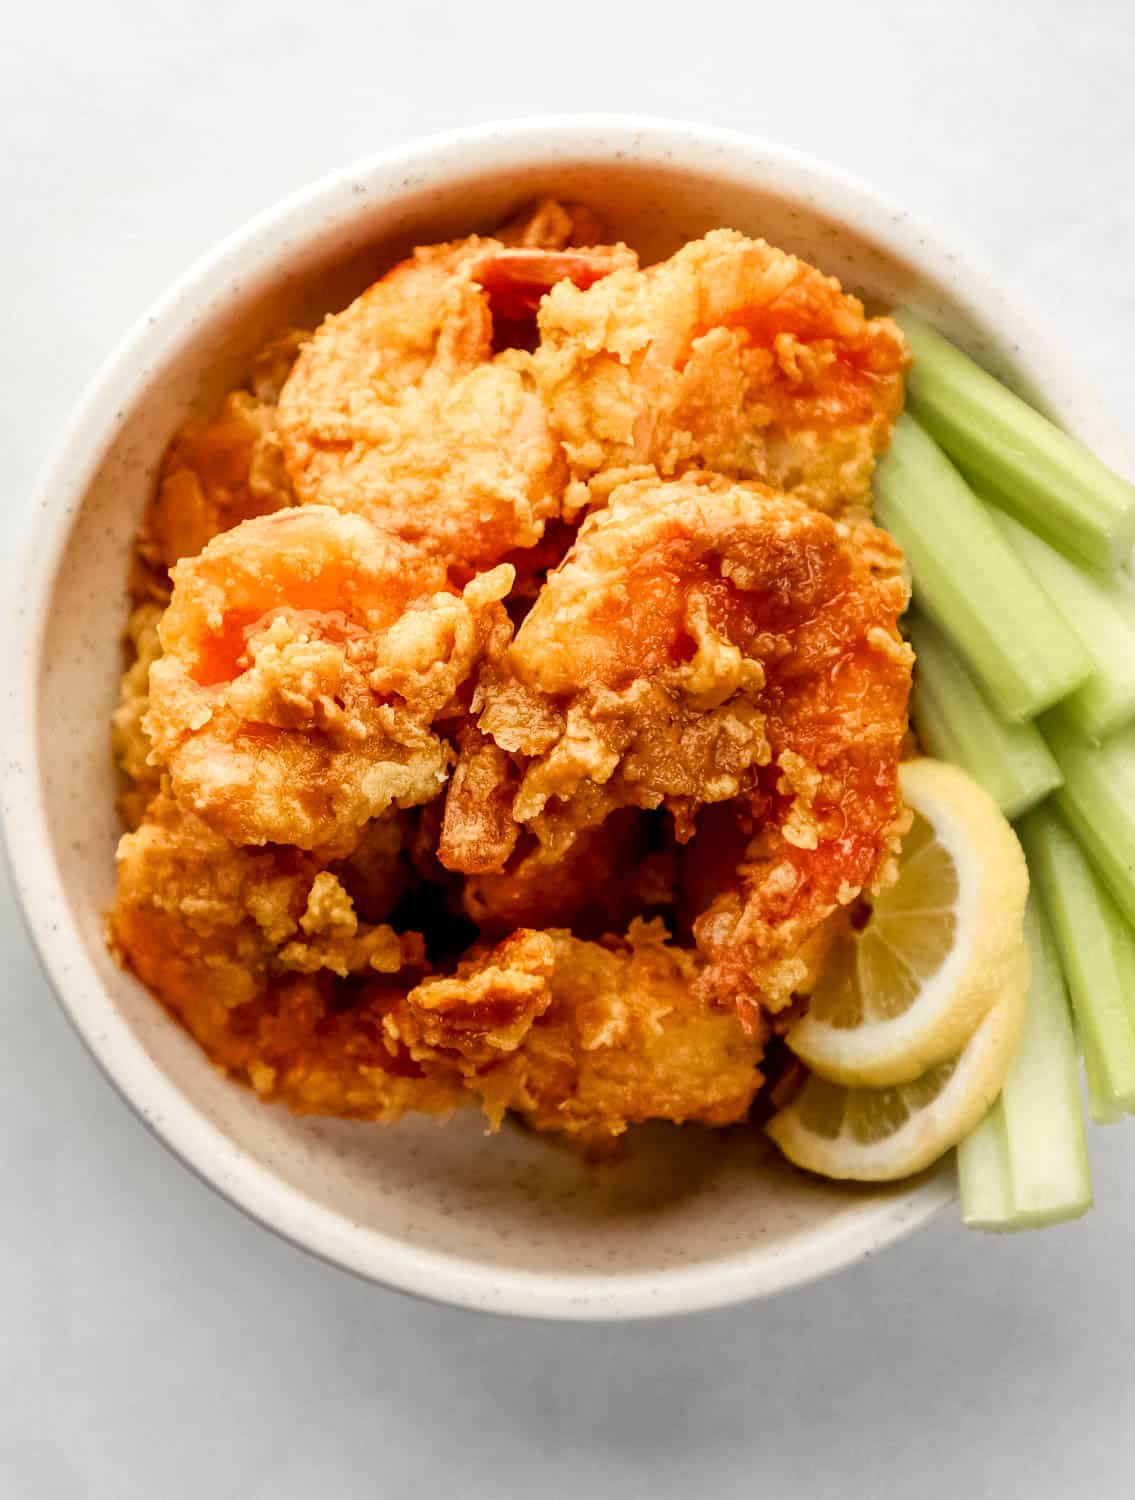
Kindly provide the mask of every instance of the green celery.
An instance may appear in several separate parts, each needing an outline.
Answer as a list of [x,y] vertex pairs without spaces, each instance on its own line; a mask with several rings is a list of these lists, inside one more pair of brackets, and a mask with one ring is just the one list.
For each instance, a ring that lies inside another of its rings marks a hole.
[[1112,570],[1125,563],[1135,542],[1135,487],[1107,467],[1089,451],[1022,400],[916,316],[905,312],[895,315],[913,351],[914,363],[907,382],[908,406],[959,465],[993,491],[1005,507],[1060,550],[1093,568]]
[[1135,726],[1128,727],[1101,746],[1091,746],[1060,712],[1045,716],[1041,728],[1063,774],[1065,784],[1052,795],[1067,823],[1095,865],[1130,923],[1135,924]]
[[1116,1107],[1108,1095],[1101,1062],[1087,1035],[1081,1035],[1081,1043],[1090,1112],[1095,1123],[1102,1126],[1114,1125],[1124,1118],[1123,1111]]
[[1126,988],[1127,962],[1123,945],[1127,924],[1096,878],[1084,854],[1066,825],[1045,806],[1029,812],[1017,827],[1033,881],[1054,932],[1079,1031],[1098,1058],[1103,1097],[1126,1112],[1135,1109],[1135,1017]]
[[1038,1226],[1081,1216],[1093,1203],[1080,1090],[1078,1051],[1064,982],[1052,934],[1034,896],[1026,907],[1025,934],[1029,952],[1030,978],[1025,1018],[1020,1043],[1009,1067],[1002,1094],[1013,1202],[1019,1227]]
[[930,754],[963,767],[990,792],[1007,818],[1014,819],[1040,801],[1061,783],[1059,768],[1034,724],[1007,725],[997,716],[953,649],[930,620],[914,612],[904,622],[906,633],[917,654],[912,701],[912,717],[921,742]]
[[1135,1030],[1135,931],[1114,905],[1118,920],[1118,925],[1113,932],[1116,960],[1120,975],[1121,989],[1132,1026]]
[[957,1149],[964,1222],[971,1227],[1003,1231],[1040,1227],[1081,1216],[1092,1204],[1092,1190],[1080,1093],[1077,1048],[1064,984],[1051,933],[1034,896],[1026,908],[1025,931],[1031,965],[1028,1001],[1020,1043],[1008,1071],[1002,1095],[980,1125]]
[[992,509],[992,514],[1012,547],[1078,637],[1091,663],[1091,674],[1062,704],[1063,711],[1089,738],[1100,742],[1135,719],[1135,586],[1126,571],[1111,575],[1086,572],[1003,510]]
[[981,1122],[958,1146],[956,1155],[963,1221],[966,1227],[991,1231],[1006,1231],[1019,1227],[1013,1196],[1005,1119],[1001,1101],[997,1100]]
[[1010,722],[1029,720],[1073,691],[1089,674],[1090,664],[1077,638],[1005,540],[989,512],[940,449],[909,415],[904,414],[895,425],[890,450],[876,470],[877,519],[898,539],[910,564],[917,601],[961,654],[993,703]]

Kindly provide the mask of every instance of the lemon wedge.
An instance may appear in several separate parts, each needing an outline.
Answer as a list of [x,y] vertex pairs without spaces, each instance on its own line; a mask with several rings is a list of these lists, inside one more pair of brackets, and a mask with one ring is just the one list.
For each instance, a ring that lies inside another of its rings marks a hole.
[[934,1067],[958,1056],[1019,971],[1025,955],[1023,923],[1029,876],[1016,835],[989,794],[961,769],[929,758],[906,762],[900,770],[903,794],[914,820],[899,854],[897,879],[877,896],[862,928],[837,939],[812,993],[807,1014],[787,1034],[788,1045],[812,1072],[831,1082],[854,1088],[879,1088],[922,1081]]
[[830,1178],[877,1182],[897,1180],[922,1171],[974,1130],[1000,1093],[1021,1032],[1028,984],[1027,954],[1022,954],[1002,987],[1000,997],[984,1017],[959,1057],[935,1065],[915,1080],[892,1087],[849,1089],[812,1075],[789,1105],[773,1117],[765,1129],[784,1155],[798,1166]]

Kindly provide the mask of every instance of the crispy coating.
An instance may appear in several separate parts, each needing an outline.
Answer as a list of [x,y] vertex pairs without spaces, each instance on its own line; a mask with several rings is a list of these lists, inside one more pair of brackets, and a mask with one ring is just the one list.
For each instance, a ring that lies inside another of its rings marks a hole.
[[866,318],[860,302],[814,267],[765,243],[722,228],[686,245],[667,261],[644,270],[621,269],[587,289],[561,282],[547,297],[538,313],[541,339],[530,366],[570,462],[574,484],[566,510],[602,500],[605,477],[632,466],[651,465],[665,478],[699,467],[739,479],[757,479],[831,513],[850,503],[866,504],[876,455],[885,447],[900,407],[907,350],[900,330],[889,318]]
[[458,757],[447,793],[436,856],[444,868],[455,872],[475,874],[502,871],[517,844],[520,828],[513,816],[515,772],[509,755],[470,718],[461,726],[457,737]]
[[795,581],[793,607],[797,609],[814,585],[814,612],[770,672],[764,698],[772,763],[747,801],[705,810],[705,854],[710,866],[725,843],[719,826],[733,814],[743,847],[731,873],[716,876],[718,891],[693,922],[697,945],[709,961],[695,988],[711,1004],[735,1004],[746,1018],[758,1003],[774,1011],[788,1004],[823,954],[825,940],[862,891],[876,889],[893,874],[893,857],[909,824],[897,778],[906,735],[913,653],[898,634],[897,621],[909,598],[901,551],[889,536],[865,522],[842,524],[844,565],[832,573],[826,586],[834,588],[842,570],[843,586],[824,599],[825,584],[817,575]]
[[[703,808],[727,802],[742,831],[716,884],[708,887],[693,930],[710,966],[698,978],[699,993],[719,1004],[736,1004],[751,1021],[758,1003],[774,1009],[788,1002],[796,978],[795,953],[811,932],[879,875],[902,822],[897,770],[905,727],[912,658],[896,627],[907,597],[898,548],[868,523],[840,522],[758,486],[689,479],[676,482],[637,481],[615,489],[607,509],[588,518],[566,563],[552,575],[504,658],[486,670],[479,693],[479,732],[509,754],[513,817],[558,857],[620,806],[664,807],[673,815],[678,841],[689,842]],[[447,802],[446,823],[462,822],[460,846],[482,848],[484,796],[475,803]]]
[[912,660],[895,627],[906,598],[898,549],[866,520],[870,474],[902,400],[903,336],[805,262],[728,230],[715,232],[644,272],[583,207],[544,198],[523,208],[493,236],[421,248],[310,335],[289,331],[257,357],[246,385],[174,434],[137,543],[126,674],[111,736],[125,790],[111,946],[222,1068],[295,1111],[380,1121],[480,1104],[495,1129],[507,1111],[598,1154],[641,1119],[726,1125],[745,1116],[760,1085],[764,1041],[787,1024],[861,891],[883,881],[905,820],[896,786]]
[[351,846],[361,826],[388,809],[424,803],[441,791],[452,751],[430,725],[453,709],[455,695],[486,653],[498,651],[511,632],[500,601],[513,578],[507,566],[477,577],[459,595],[447,585],[442,564],[357,517],[313,505],[251,520],[213,540],[200,555],[175,566],[173,597],[158,629],[164,653],[150,669],[150,705],[143,721],[157,763],[168,768],[175,795],[221,834],[238,844],[288,843],[304,849]]
[[329,504],[367,517],[465,570],[486,567],[539,542],[547,522],[559,514],[568,468],[529,373],[509,351],[493,356],[494,312],[508,321],[531,317],[541,296],[565,276],[589,284],[616,266],[635,263],[624,247],[556,251],[474,237],[418,250],[338,314],[327,318],[301,355],[283,390],[278,419],[288,472],[301,502]]
[[673,903],[675,875],[673,850],[664,844],[665,832],[635,808],[625,807],[614,811],[602,824],[582,831],[565,853],[560,853],[527,834],[518,851],[497,871],[466,875],[460,886],[460,909],[487,936],[500,936],[517,928],[568,927],[579,936],[594,937],[624,932],[635,916],[652,908],[668,907]]
[[335,865],[335,872],[349,895],[360,918],[369,923],[382,923],[390,918],[399,904],[419,883],[409,854],[410,844],[415,832],[414,813],[392,809],[362,826],[349,854]]
[[634,923],[625,942],[602,945],[581,940],[564,931],[520,930],[498,947],[464,962],[453,977],[427,978],[387,1014],[386,1031],[428,1070],[453,1068],[478,1097],[494,1125],[508,1109],[517,1111],[537,1130],[562,1134],[590,1149],[605,1149],[633,1123],[653,1118],[722,1126],[743,1119],[760,1084],[761,1037],[747,1034],[733,1015],[707,1010],[691,998],[697,955],[668,944],[662,923]]
[[404,991],[425,969],[421,936],[361,922],[338,876],[296,848],[238,849],[161,793],[140,828],[119,841],[117,898],[110,919],[111,940],[120,958],[157,995],[219,1066],[250,1083],[262,1097],[281,1099],[294,1110],[388,1120],[409,1109],[447,1114],[465,1100],[459,1084],[442,1077],[428,1077],[384,1035],[379,1001],[344,1009],[338,987],[348,975],[407,975],[400,982]]
[[[447,1115],[464,1103],[478,1099],[495,1126],[508,1108],[519,1110],[536,1128],[565,1134],[591,1147],[609,1143],[637,1119],[656,1118],[724,1124],[743,1117],[759,1085],[760,1042],[748,1037],[733,1017],[707,1012],[690,999],[696,956],[666,944],[662,927],[636,924],[626,943],[604,948],[561,933],[518,932],[498,948],[474,952],[451,976],[426,976],[421,938],[361,922],[339,877],[296,849],[238,849],[162,793],[139,829],[120,840],[118,894],[109,926],[119,957],[155,992],[220,1067],[299,1113],[331,1113],[360,1119],[391,1120],[410,1110]],[[335,982],[370,975],[346,993]]]
[[137,828],[148,805],[158,791],[160,772],[149,761],[152,745],[143,725],[149,706],[149,670],[161,652],[158,630],[163,611],[161,604],[147,602],[138,605],[131,611],[124,635],[128,664],[121,680],[119,701],[111,718],[111,750],[120,776],[120,792],[116,802],[119,815],[127,829]]
[[[607,509],[590,516],[566,561],[549,579],[503,659],[484,672],[475,702],[481,734],[508,755],[513,817],[554,851],[565,852],[582,830],[602,823],[617,807],[666,808],[675,818],[679,839],[690,836],[698,806],[742,795],[771,755],[758,696],[766,678],[759,638],[746,597],[776,575],[782,551],[794,551],[796,526],[812,524],[808,509],[753,486],[735,486],[703,476],[675,482],[637,481],[617,488]],[[463,767],[459,765],[446,807],[446,831],[461,824],[463,847],[480,848],[487,799],[460,800]]]
[[276,401],[307,333],[292,328],[271,341],[253,359],[246,387],[229,393],[212,413],[194,416],[178,429],[163,455],[157,483],[136,539],[130,581],[133,606],[123,638],[128,661],[121,683],[119,704],[112,717],[112,752],[123,782],[116,806],[126,828],[136,828],[158,788],[160,772],[148,759],[152,746],[143,724],[149,705],[149,669],[161,652],[157,626],[170,594],[169,569],[183,557],[195,556],[213,537],[244,520],[295,504],[275,427]]
[[493,237],[506,246],[560,250],[570,247],[596,247],[606,238],[600,218],[587,205],[569,202],[563,203],[548,196],[525,205],[512,217],[495,229]]
[[162,598],[168,594],[167,572],[179,559],[196,555],[212,537],[246,519],[295,504],[276,428],[276,403],[284,381],[307,334],[290,329],[261,350],[254,360],[247,388],[229,393],[212,413],[191,418],[176,432],[163,457],[154,497],[145,514],[136,546],[138,564],[133,581],[136,596]]

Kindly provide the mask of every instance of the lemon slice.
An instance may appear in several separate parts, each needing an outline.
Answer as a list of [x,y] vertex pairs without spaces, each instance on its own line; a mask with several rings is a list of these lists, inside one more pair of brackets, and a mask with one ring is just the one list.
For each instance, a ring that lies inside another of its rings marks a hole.
[[961,769],[929,758],[905,763],[900,770],[903,795],[915,818],[900,853],[897,880],[879,894],[863,928],[838,939],[819,977],[806,1014],[786,1035],[790,1048],[815,1074],[850,1087],[881,1087],[918,1080],[934,1066],[957,1056],[1004,990],[1024,951],[1023,920],[1029,881],[1024,856],[1014,833],[989,794]]
[[773,1117],[765,1129],[786,1157],[798,1166],[830,1178],[886,1182],[913,1175],[930,1165],[974,1130],[1000,1093],[1022,1028],[1028,982],[1027,954],[1022,954],[995,1002],[958,1058],[937,1064],[912,1082],[885,1088],[849,1089],[812,1075],[792,1102]]

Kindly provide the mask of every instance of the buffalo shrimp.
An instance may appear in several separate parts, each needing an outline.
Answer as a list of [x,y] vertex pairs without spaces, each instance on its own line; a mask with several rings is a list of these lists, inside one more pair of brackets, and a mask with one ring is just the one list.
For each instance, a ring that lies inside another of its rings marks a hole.
[[608,484],[629,468],[651,466],[665,478],[699,467],[738,479],[758,479],[830,513],[867,502],[874,462],[902,405],[906,344],[898,327],[887,317],[867,318],[861,303],[818,269],[766,243],[723,228],[687,244],[669,259],[646,269],[622,268],[588,289],[561,282],[542,303],[539,314],[540,342],[529,366],[569,460],[573,482],[564,510],[602,503]]
[[[698,844],[698,831],[714,827],[713,843],[730,849],[731,865],[697,881],[705,906],[690,913],[706,966],[697,977],[698,993],[751,1014],[753,1005],[782,1006],[791,994],[795,952],[818,926],[882,874],[904,820],[897,776],[913,657],[896,630],[907,596],[899,550],[866,521],[840,521],[756,485],[689,477],[669,484],[643,480],[616,488],[606,509],[588,518],[570,555],[547,583],[506,654],[485,668],[474,700],[482,765],[491,746],[498,786],[494,797],[462,798],[463,768],[459,765],[447,805],[441,847],[485,872],[496,849],[503,870],[510,854],[506,816],[557,856],[622,807],[665,808],[680,844]],[[740,832],[723,841],[722,819]]]
[[433,551],[457,570],[485,567],[539,542],[549,520],[558,517],[569,470],[529,371],[516,350],[494,352],[495,318],[506,325],[531,320],[541,297],[565,277],[585,287],[617,267],[636,263],[625,246],[551,249],[523,242],[525,229],[517,245],[479,237],[421,248],[365,291],[342,312],[328,317],[302,352],[280,395],[278,422],[288,474],[301,503],[325,503],[366,517]]
[[458,707],[456,694],[484,657],[500,650],[512,631],[500,602],[513,582],[508,565],[477,576],[459,593],[448,583],[444,566],[401,539],[330,507],[307,506],[251,520],[213,539],[199,556],[182,560],[173,570],[173,595],[158,629],[163,652],[150,668],[149,708],[144,720],[154,763],[168,771],[174,793],[189,809],[236,844],[288,843],[302,848],[348,848],[366,822],[387,811],[427,802],[443,788],[453,754],[433,725]]

